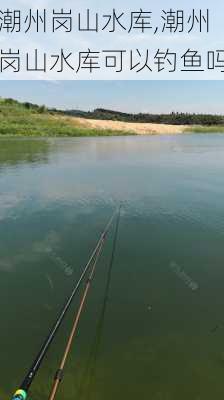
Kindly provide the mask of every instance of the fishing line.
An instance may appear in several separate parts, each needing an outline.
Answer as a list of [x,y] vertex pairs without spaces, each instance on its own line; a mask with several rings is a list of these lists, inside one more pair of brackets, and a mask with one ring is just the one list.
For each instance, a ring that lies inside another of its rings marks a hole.
[[[120,211],[121,207],[120,205],[118,216],[116,223],[115,232],[113,241],[112,250],[109,266],[107,274],[107,280],[103,300],[102,309],[99,316],[96,331],[95,337],[93,341],[92,348],[90,352],[89,358],[87,362],[87,367],[83,375],[83,379],[80,385],[78,397],[82,397],[82,388],[85,384],[85,388],[88,392],[87,386],[90,387],[94,377],[99,350],[103,332],[105,318],[107,305],[109,298],[108,294],[109,294],[110,287],[112,274],[112,270],[114,263],[114,261],[116,250],[118,238],[118,234],[120,222]],[[89,377],[89,381],[86,385],[86,377]]]

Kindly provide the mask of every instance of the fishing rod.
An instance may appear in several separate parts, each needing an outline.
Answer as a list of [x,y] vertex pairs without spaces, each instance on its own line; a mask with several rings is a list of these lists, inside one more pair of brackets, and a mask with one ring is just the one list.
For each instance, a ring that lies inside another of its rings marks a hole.
[[61,360],[60,366],[56,373],[49,398],[49,400],[54,400],[58,389],[59,385],[63,378],[63,374],[66,361],[68,356],[71,349],[72,343],[77,331],[78,326],[82,311],[84,307],[88,292],[90,288],[93,277],[95,272],[96,266],[98,260],[103,246],[103,241],[97,253],[95,260],[88,278],[86,284],[83,294],[81,298],[80,304],[74,320],[71,332],[69,336],[63,356]]
[[[98,250],[88,278],[85,287],[83,294],[81,298],[79,307],[77,312],[75,316],[71,331],[69,337],[67,341],[66,347],[61,360],[60,366],[55,375],[54,381],[52,387],[49,398],[49,400],[54,400],[56,396],[58,389],[59,385],[63,379],[63,375],[64,369],[74,338],[76,334],[81,315],[84,307],[91,284],[93,280],[96,268],[97,263],[102,251],[103,245],[102,241]],[[119,221],[120,217],[120,206],[119,208],[116,226],[114,244],[113,242],[112,262],[113,264],[114,251],[114,247],[116,243],[118,228]]]
[[104,243],[111,226],[114,219],[117,214],[118,210],[116,210],[111,217],[100,237],[97,243],[95,248],[92,253],[79,279],[67,300],[49,333],[42,345],[40,350],[37,355],[20,386],[20,387],[15,393],[12,398],[12,400],[26,400],[29,389],[41,365],[58,330],[61,325],[64,318],[71,304],[73,299],[85,277],[99,249]]

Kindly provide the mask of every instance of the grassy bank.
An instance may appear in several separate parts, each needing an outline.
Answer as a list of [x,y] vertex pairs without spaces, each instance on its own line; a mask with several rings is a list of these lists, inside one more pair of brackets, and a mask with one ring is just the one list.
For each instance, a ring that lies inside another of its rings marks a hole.
[[143,135],[152,134],[164,134],[191,133],[213,133],[220,132],[224,133],[224,125],[220,124],[188,125],[173,125],[158,123],[126,121],[98,119],[82,118],[69,115],[61,111],[47,109],[45,106],[40,106],[29,103],[21,103],[12,99],[4,99],[0,98],[0,135],[9,136],[32,136],[45,137],[68,136],[72,137],[89,136],[113,136],[143,134]]
[[222,125],[214,125],[210,126],[192,126],[185,129],[185,132],[194,133],[224,133],[224,126]]
[[91,129],[82,125],[80,125],[76,119],[71,117],[64,117],[48,110],[44,106],[40,107],[32,105],[29,103],[20,103],[11,99],[0,99],[0,135],[35,136],[111,136],[128,134],[127,132],[117,131],[107,129],[103,130]]

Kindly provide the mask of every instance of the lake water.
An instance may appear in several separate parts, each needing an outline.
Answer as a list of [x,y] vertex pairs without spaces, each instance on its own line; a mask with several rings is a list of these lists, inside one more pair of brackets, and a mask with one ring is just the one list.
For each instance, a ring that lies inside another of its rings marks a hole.
[[[48,331],[96,243],[101,232],[117,205],[122,203],[121,216],[109,287],[107,283],[115,229],[111,230],[105,246],[79,327],[79,331],[66,366],[64,378],[57,398],[64,400],[82,399],[87,400],[135,400],[139,397],[143,400],[202,400],[220,399],[224,394],[224,291],[224,138],[222,134],[198,135],[173,136],[61,139],[0,139],[0,308],[1,312],[0,335],[0,398],[7,399],[17,389]],[[59,362],[78,302],[77,298],[31,388],[30,395],[31,400],[46,400]]]

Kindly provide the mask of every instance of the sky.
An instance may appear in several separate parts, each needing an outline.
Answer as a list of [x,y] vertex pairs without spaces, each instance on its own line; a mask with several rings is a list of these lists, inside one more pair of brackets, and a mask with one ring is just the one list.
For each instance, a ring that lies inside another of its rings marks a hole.
[[[60,76],[56,72],[51,81],[43,80],[41,73],[34,81],[31,75],[21,75],[21,80],[8,80],[7,76],[0,74],[0,96],[15,98],[19,100],[32,102],[62,109],[74,109],[91,110],[100,107],[127,112],[150,112],[157,113],[177,111],[182,112],[224,113],[223,101],[224,81],[195,80],[191,81],[175,80],[134,80],[126,80],[126,76],[118,80],[110,80],[101,73],[96,80],[86,80],[82,77],[78,80],[77,76],[66,76],[64,81],[58,80]],[[110,13],[115,8],[118,12],[124,12],[125,16],[140,9],[146,10],[150,9],[153,14],[160,16],[161,10],[182,9],[187,13],[193,10],[210,8],[211,19],[209,36],[197,34],[188,35],[184,34],[152,36],[150,32],[143,36],[138,32],[133,32],[130,36],[126,34],[122,35],[118,32],[113,34],[101,32],[97,34],[83,33],[48,35],[31,32],[27,35],[12,33],[0,32],[0,49],[8,48],[32,50],[36,48],[53,53],[62,48],[81,50],[92,48],[135,48],[152,47],[184,49],[190,47],[196,49],[198,45],[201,49],[224,48],[223,39],[223,26],[224,4],[223,0],[161,0],[154,1],[142,0],[130,0],[126,1],[116,0],[75,0],[37,0],[31,4],[30,0],[7,0],[7,9],[19,9],[26,12],[31,6],[33,10],[39,9],[72,10],[77,14],[88,8],[93,11],[98,11],[101,15]],[[224,74],[219,73],[218,79],[224,79]],[[202,79],[197,74],[195,79]]]
[[[223,0],[159,0],[155,1],[141,0],[130,0],[126,1],[116,0],[59,0],[36,0],[32,2],[28,0],[7,0],[7,7],[2,6],[3,10],[6,8],[20,10],[24,21],[25,17],[28,13],[31,6],[33,14],[38,8],[40,15],[44,8],[47,10],[47,33],[43,33],[42,29],[37,33],[34,26],[25,34],[24,29],[20,32],[7,33],[4,29],[0,29],[0,51],[7,52],[10,48],[15,52],[20,50],[21,60],[21,71],[15,74],[10,67],[4,71],[4,75],[0,73],[0,79],[45,79],[44,75],[51,79],[55,80],[64,78],[70,80],[74,79],[74,71],[67,68],[59,75],[56,68],[50,69],[52,62],[51,56],[60,54],[62,48],[66,54],[72,53],[71,59],[75,72],[79,63],[79,52],[97,51],[101,54],[100,63],[103,68],[95,70],[91,78],[98,80],[118,79],[151,79],[169,79],[171,74],[167,70],[158,76],[156,71],[149,72],[147,68],[141,71],[141,77],[134,71],[130,71],[130,50],[133,50],[136,62],[140,60],[135,52],[138,48],[142,55],[142,63],[148,48],[150,55],[149,65],[153,64],[154,56],[158,49],[164,51],[168,49],[172,54],[176,52],[178,61],[178,71],[171,77],[177,79],[202,79],[206,73],[206,79],[222,79],[219,69],[206,71],[202,74],[180,72],[182,64],[182,56],[188,49],[197,50],[202,54],[203,63],[206,63],[208,51],[224,49],[223,40],[223,26],[224,4]],[[154,29],[148,29],[144,34],[138,29],[134,29],[129,33],[118,28],[114,33],[101,29],[105,22],[104,16],[112,13],[114,8],[117,15],[124,12],[124,24],[129,27],[131,12],[137,12],[141,9],[152,13],[152,27],[159,26],[158,34],[153,34]],[[161,32],[163,9],[167,12],[171,9],[176,10],[183,10],[185,17],[185,27],[184,32],[169,33],[169,31]],[[208,7],[210,11],[210,26],[209,33],[200,33],[198,28],[199,24],[195,23],[195,30],[188,35],[187,31],[187,17],[192,15],[193,8],[198,16],[200,8],[204,13]],[[71,9],[73,18],[73,32],[67,33],[62,30],[52,33],[52,16],[53,10],[60,12],[62,8],[65,12]],[[105,60],[101,52],[105,50],[121,50],[125,50],[122,76],[116,73],[116,68],[104,68]],[[78,32],[78,16],[80,12],[84,22],[87,8],[94,20],[94,13],[98,12],[100,24],[99,32]],[[36,72],[26,71],[26,52],[28,52],[31,60],[36,48],[40,59],[44,58],[42,54],[46,53],[48,62],[47,74],[40,71]],[[75,79],[85,80],[90,77],[88,69],[83,68],[75,75]],[[21,23],[23,28],[25,24]]]
[[0,96],[13,98],[23,101],[28,101],[62,109],[73,109],[92,110],[99,107],[127,112],[148,112],[157,113],[177,111],[187,112],[220,113],[224,114],[224,81],[0,81]]

